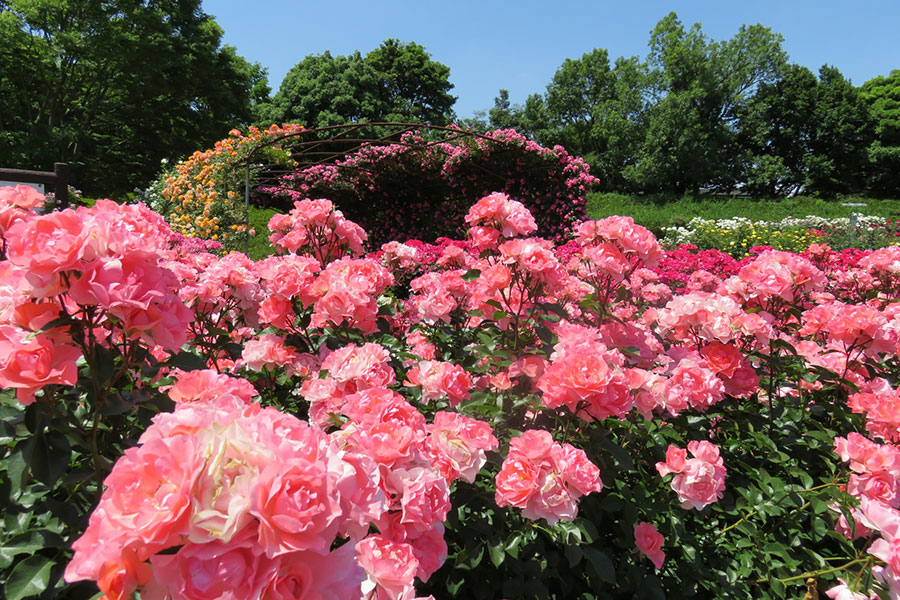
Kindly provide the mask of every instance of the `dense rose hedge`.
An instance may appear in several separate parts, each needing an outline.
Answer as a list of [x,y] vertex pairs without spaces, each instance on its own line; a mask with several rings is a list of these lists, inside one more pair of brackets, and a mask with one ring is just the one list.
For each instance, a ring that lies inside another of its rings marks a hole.
[[280,198],[289,205],[295,201],[310,198],[328,198],[339,204],[345,213],[365,228],[371,238],[379,245],[393,240],[402,241],[461,235],[466,226],[466,210],[477,200],[497,190],[522,201],[537,219],[538,234],[549,239],[563,240],[574,223],[585,218],[586,193],[599,181],[589,173],[589,166],[583,159],[569,155],[562,146],[544,147],[511,129],[490,131],[482,135],[462,136],[450,130],[438,141],[427,139],[419,132],[406,132],[399,143],[364,146],[333,164],[303,166],[280,178],[279,184],[258,190]]
[[0,562],[6,598],[59,597],[166,598],[474,598],[793,597],[820,589],[841,598],[900,594],[900,367],[900,247],[847,254],[816,246],[803,255],[765,249],[733,265],[686,248],[667,256],[651,233],[624,216],[578,223],[565,247],[535,236],[536,222],[524,205],[500,193],[485,195],[465,214],[466,241],[391,243],[366,256],[367,233],[325,200],[300,199],[289,214],[273,217],[271,240],[279,254],[256,263],[240,253],[217,256],[174,235],[163,219],[145,207],[100,201],[93,207],[38,215],[41,198],[20,187],[0,190],[4,260],[0,264],[0,355],[3,529]]

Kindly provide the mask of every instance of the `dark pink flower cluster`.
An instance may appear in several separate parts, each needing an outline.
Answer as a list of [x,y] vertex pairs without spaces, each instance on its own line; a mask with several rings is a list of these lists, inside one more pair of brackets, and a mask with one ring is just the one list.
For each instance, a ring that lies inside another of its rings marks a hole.
[[[391,240],[428,239],[460,233],[467,205],[493,192],[501,192],[521,201],[540,219],[539,234],[560,241],[566,236],[572,224],[585,218],[585,193],[598,181],[589,174],[589,166],[582,159],[570,156],[563,147],[545,148],[512,130],[498,130],[467,139],[450,132],[444,142],[428,142],[417,132],[407,132],[398,144],[365,146],[333,165],[315,165],[282,177],[280,185],[260,190],[295,201],[311,197],[325,197],[341,205],[380,244]],[[434,219],[434,208],[441,203],[441,219]],[[395,210],[399,203],[404,210]]]

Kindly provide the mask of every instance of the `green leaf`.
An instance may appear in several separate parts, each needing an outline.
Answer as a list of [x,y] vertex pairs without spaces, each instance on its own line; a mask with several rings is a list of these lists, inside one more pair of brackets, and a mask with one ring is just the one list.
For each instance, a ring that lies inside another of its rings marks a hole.
[[41,555],[32,555],[16,565],[10,574],[5,586],[6,600],[19,600],[42,593],[48,586],[53,561]]
[[34,478],[51,488],[55,487],[56,483],[65,472],[68,465],[71,452],[71,448],[68,441],[64,435],[56,433],[54,434],[42,435],[34,437],[34,447],[29,465]]
[[171,357],[168,361],[169,366],[179,368],[185,371],[189,371],[206,369],[207,367],[206,361],[201,357],[189,352],[183,351]]
[[599,577],[606,583],[614,584],[616,580],[616,575],[614,565],[607,555],[599,550],[589,547],[583,547],[584,554],[587,558]]
[[477,269],[470,269],[464,273],[461,277],[464,281],[470,282],[475,280],[479,278],[481,274],[481,271]]
[[14,557],[23,554],[33,554],[47,546],[39,532],[33,531],[15,537],[0,544],[0,569],[8,568],[13,562]]
[[13,496],[18,496],[24,482],[24,478],[27,466],[31,453],[32,440],[28,439],[23,443],[16,446],[15,450],[4,460],[6,469],[10,482]]
[[499,543],[489,546],[489,552],[491,561],[495,567],[499,567],[503,562],[505,558],[506,554],[502,544]]

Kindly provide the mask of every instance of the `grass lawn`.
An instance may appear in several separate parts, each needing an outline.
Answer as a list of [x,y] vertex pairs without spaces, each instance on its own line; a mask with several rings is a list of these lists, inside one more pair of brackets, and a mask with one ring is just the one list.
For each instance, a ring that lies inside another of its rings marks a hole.
[[256,207],[251,205],[250,210],[250,225],[257,233],[250,238],[248,256],[254,260],[259,260],[264,258],[269,255],[274,253],[274,249],[270,245],[268,239],[269,234],[268,223],[272,216],[278,212],[280,212],[273,209]]

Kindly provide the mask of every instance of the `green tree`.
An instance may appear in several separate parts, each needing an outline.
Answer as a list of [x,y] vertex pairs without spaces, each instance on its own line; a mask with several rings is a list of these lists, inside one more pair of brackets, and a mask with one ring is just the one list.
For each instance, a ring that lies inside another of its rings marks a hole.
[[71,0],[1,0],[0,5],[0,82],[3,133],[0,158],[5,165],[24,168],[49,169],[54,161],[66,161],[73,165],[73,182],[89,193],[123,193],[153,177],[162,158],[180,157],[223,136],[232,127],[252,121],[255,103],[267,94],[264,70],[238,56],[233,48],[221,46],[222,28],[200,8],[200,0],[129,0],[90,2]]
[[867,105],[859,89],[853,86],[836,68],[826,65],[821,68],[816,93],[814,116],[815,129],[810,145],[811,154],[807,162],[807,187],[812,193],[826,197],[832,197],[842,194],[861,193],[865,188],[865,180],[868,163],[867,151],[874,138],[874,130]]
[[270,104],[263,108],[261,115],[266,122],[299,122],[308,127],[325,127],[363,120],[375,120],[371,117],[377,110],[374,95],[375,77],[359,52],[346,56],[333,56],[326,50],[323,54],[307,56],[288,72]]
[[807,175],[807,165],[811,155],[811,143],[816,131],[816,117],[815,112],[818,82],[814,73],[805,67],[791,64],[776,81],[762,84],[740,112],[739,119],[739,143],[744,153],[744,179],[751,194],[770,197],[798,193],[806,183]]
[[450,68],[440,63],[432,60],[424,47],[413,42],[403,43],[396,39],[389,39],[366,55],[365,61],[375,74],[377,103],[376,108],[379,120],[394,121],[426,122],[435,125],[447,125],[454,118],[452,108],[457,98],[448,93],[454,86],[449,82]]
[[742,26],[734,38],[721,42],[710,41],[697,23],[687,30],[674,12],[670,13],[657,24],[651,35],[649,56],[651,96],[655,100],[647,114],[647,133],[637,157],[636,166],[628,171],[635,184],[647,190],[695,191],[704,186],[730,187],[738,177],[740,163],[735,142],[737,118],[741,108],[759,84],[774,81],[785,64],[786,56],[781,47],[782,37],[761,25]]
[[601,179],[601,186],[606,189],[621,189],[626,183],[624,176],[626,169],[634,165],[634,159],[644,134],[645,94],[647,87],[647,71],[637,58],[618,58],[611,67],[606,50],[596,49],[576,60],[567,59],[556,73],[547,89],[546,106],[553,139],[543,139],[543,143],[558,143],[574,154],[584,157],[592,166],[594,175]]
[[439,125],[450,123],[454,116],[452,110],[455,98],[448,93],[454,87],[449,81],[449,68],[431,59],[421,45],[389,39],[363,57],[358,51],[348,56],[333,56],[328,52],[308,56],[290,70],[272,101],[261,113],[266,122],[299,122],[309,127],[318,127],[363,121],[424,122]]
[[871,194],[884,197],[900,197],[900,70],[893,70],[888,77],[879,76],[867,82],[861,87],[860,92],[869,109],[870,116],[874,125],[874,142],[868,147],[868,157],[870,165],[870,171],[868,187]]

